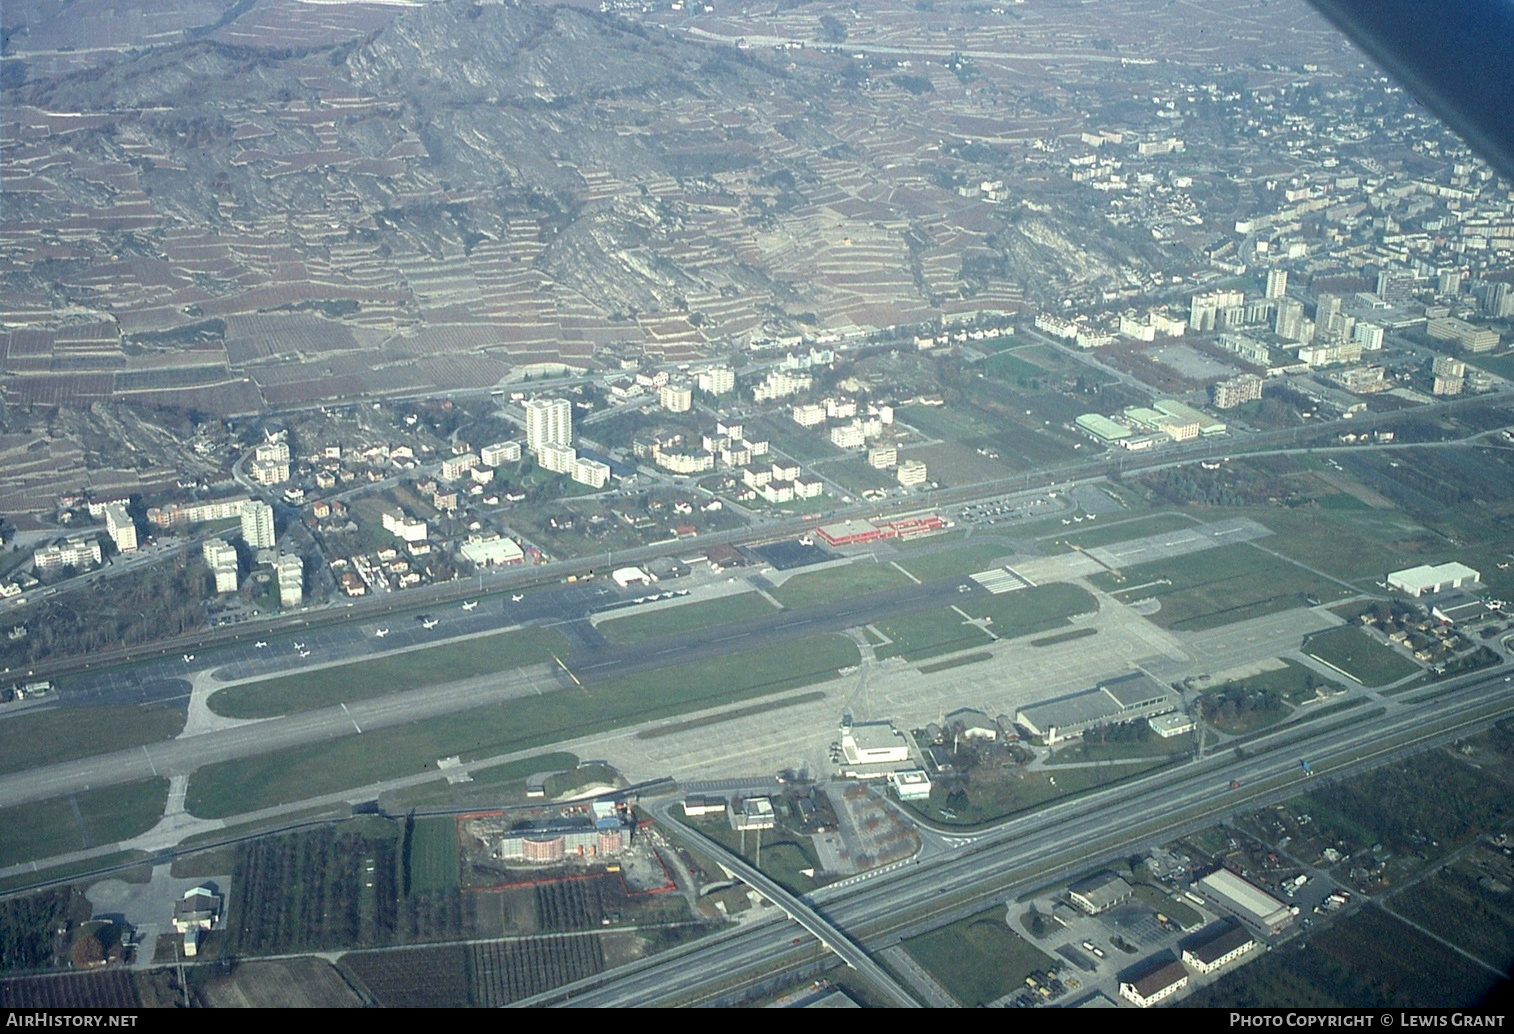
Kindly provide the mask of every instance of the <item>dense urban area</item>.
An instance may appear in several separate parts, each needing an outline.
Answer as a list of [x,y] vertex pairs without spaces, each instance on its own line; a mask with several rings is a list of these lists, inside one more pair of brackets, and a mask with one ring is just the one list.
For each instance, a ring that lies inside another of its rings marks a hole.
[[1499,1000],[1514,962],[1514,189],[1301,0],[1103,0],[571,3],[33,0],[0,13],[0,1007],[126,1008],[542,1006],[1464,1008]]

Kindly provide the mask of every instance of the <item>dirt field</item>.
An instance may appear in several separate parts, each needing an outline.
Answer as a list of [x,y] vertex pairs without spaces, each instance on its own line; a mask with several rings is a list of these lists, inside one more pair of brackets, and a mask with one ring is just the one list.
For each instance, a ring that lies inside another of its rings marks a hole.
[[213,1008],[359,1008],[364,1004],[333,966],[321,959],[306,958],[240,964],[228,976],[210,979],[201,989],[202,998]]

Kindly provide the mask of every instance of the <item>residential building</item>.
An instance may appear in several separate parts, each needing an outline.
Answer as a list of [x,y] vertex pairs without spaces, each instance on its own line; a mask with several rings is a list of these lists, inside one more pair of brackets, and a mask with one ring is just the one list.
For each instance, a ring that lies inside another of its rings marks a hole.
[[572,440],[572,407],[569,401],[562,399],[532,399],[524,403],[527,426],[527,448],[533,452],[539,452],[544,446],[569,446]]
[[427,526],[425,521],[411,518],[400,509],[383,511],[381,518],[384,529],[407,543],[421,542],[427,539]]
[[290,452],[287,444],[283,440],[257,445],[254,450],[254,457],[248,468],[250,474],[255,481],[264,486],[279,484],[289,480],[290,476]]
[[906,460],[898,464],[896,476],[899,484],[906,487],[913,487],[925,484],[928,476],[926,463],[916,460]]
[[234,546],[220,538],[211,538],[202,545],[202,554],[215,579],[215,591],[222,594],[236,592],[238,587],[238,560],[236,551]]
[[717,366],[698,371],[695,376],[695,383],[699,390],[717,395],[728,393],[735,389],[735,376],[734,371],[727,367]]
[[1439,396],[1447,396],[1460,394],[1464,387],[1466,372],[1466,363],[1448,356],[1437,356],[1432,363],[1432,394]]
[[1249,401],[1259,400],[1262,396],[1263,380],[1254,374],[1244,374],[1216,383],[1212,389],[1213,403],[1217,409],[1233,408]]
[[151,508],[146,512],[149,523],[165,528],[181,525],[228,519],[240,516],[243,509],[253,501],[248,497],[242,496],[229,499],[197,504],[177,504],[164,508]]
[[124,502],[110,502],[103,509],[107,531],[120,553],[129,553],[135,551],[138,547],[137,533],[134,521],[128,513]]
[[520,442],[510,441],[483,447],[480,451],[481,462],[487,467],[496,468],[508,463],[519,462],[522,452]]
[[450,457],[442,461],[439,475],[443,480],[454,481],[463,477],[479,463],[478,457],[470,453],[466,454]]
[[1266,279],[1265,298],[1272,300],[1278,300],[1286,297],[1288,282],[1288,271],[1284,269],[1272,269],[1268,271]]
[[553,472],[571,474],[577,459],[576,450],[571,446],[548,443],[544,443],[536,451],[537,459],[543,469]]
[[793,406],[791,410],[792,419],[801,426],[810,427],[821,425],[826,422],[826,415],[825,406],[818,404],[804,404]]
[[275,573],[279,591],[281,607],[288,608],[300,605],[303,599],[303,561],[298,555],[286,554],[279,557],[275,564]]
[[887,469],[896,465],[898,461],[898,454],[897,447],[890,445],[878,445],[868,449],[867,456],[868,465],[876,469]]
[[50,574],[67,566],[82,570],[100,564],[102,559],[100,543],[95,536],[81,533],[70,536],[59,542],[36,550],[33,555],[34,568],[40,573]]
[[275,544],[274,511],[271,505],[261,502],[253,502],[243,508],[241,515],[241,529],[244,540],[254,549],[274,548]]
[[693,389],[686,383],[678,382],[674,383],[670,382],[661,386],[659,390],[659,404],[665,409],[671,412],[678,413],[689,412],[692,407]]
[[581,457],[576,457],[573,464],[571,475],[572,480],[596,488],[602,488],[608,483],[611,471],[609,465],[603,462]]

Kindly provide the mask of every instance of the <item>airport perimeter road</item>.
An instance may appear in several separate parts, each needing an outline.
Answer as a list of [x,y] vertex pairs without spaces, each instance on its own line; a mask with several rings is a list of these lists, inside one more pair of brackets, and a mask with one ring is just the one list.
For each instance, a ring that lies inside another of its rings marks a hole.
[[[1238,761],[1229,753],[1057,804],[977,833],[974,842],[948,858],[922,861],[846,887],[820,888],[807,901],[871,954],[885,948],[934,911],[945,911],[976,895],[996,895],[997,900],[1203,824],[1239,809],[1260,807],[1298,792],[1306,780],[1298,761],[1306,757],[1321,780],[1378,764],[1430,742],[1469,734],[1514,711],[1502,670],[1495,674],[1468,677],[1363,721],[1348,712],[1289,729],[1247,745],[1254,755]],[[781,956],[794,950],[795,925],[777,921],[757,923],[671,957],[646,960],[520,1003],[612,1006],[694,1003],[738,984],[743,973],[763,969],[770,975],[782,967]],[[1240,791],[1226,791],[1231,779],[1242,782]]]

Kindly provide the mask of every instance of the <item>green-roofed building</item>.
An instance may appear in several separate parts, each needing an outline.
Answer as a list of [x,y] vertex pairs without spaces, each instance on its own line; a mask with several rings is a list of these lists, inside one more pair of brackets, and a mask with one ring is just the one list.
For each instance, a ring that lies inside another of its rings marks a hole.
[[1132,432],[1129,428],[1099,414],[1090,413],[1078,416],[1074,421],[1077,427],[1095,438],[1105,442],[1113,442],[1130,437]]

